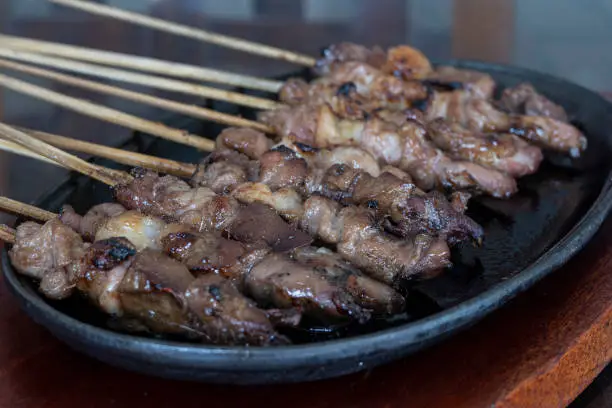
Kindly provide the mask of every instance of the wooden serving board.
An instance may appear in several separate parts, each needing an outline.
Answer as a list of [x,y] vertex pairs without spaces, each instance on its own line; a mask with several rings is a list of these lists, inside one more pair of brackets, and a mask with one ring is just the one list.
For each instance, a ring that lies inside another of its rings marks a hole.
[[363,373],[316,383],[259,387],[230,387],[168,381],[122,371],[73,352],[29,319],[18,307],[4,285],[0,285],[0,407],[125,407],[178,405],[182,408],[199,407],[288,407],[294,408],[355,407],[381,408],[402,407],[445,407],[462,408],[497,407],[538,408],[566,406],[579,395],[612,359],[612,220],[608,220],[587,247],[564,267],[472,328],[432,348],[406,359]]

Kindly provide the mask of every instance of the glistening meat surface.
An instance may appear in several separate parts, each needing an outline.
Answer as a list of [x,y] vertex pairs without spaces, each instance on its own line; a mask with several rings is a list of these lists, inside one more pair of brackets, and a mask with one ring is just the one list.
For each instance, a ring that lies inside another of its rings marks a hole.
[[191,187],[185,182],[173,176],[162,177],[152,172],[142,171],[136,173],[134,181],[129,184],[116,186],[114,191],[116,199],[127,208],[137,210],[147,214],[162,217],[168,221],[178,222],[198,231],[222,231],[243,242],[254,244],[259,242],[271,246],[276,250],[283,251],[310,244],[311,238],[287,223],[275,212],[267,207],[255,204],[251,205],[241,205],[234,198],[215,194],[209,187]]

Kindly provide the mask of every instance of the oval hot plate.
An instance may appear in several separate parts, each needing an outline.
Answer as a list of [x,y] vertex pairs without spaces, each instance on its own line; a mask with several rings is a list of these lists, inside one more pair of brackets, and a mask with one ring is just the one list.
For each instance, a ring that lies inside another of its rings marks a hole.
[[[5,281],[27,314],[73,348],[107,363],[147,374],[183,380],[246,384],[309,381],[342,375],[373,367],[417,351],[477,321],[563,264],[586,244],[604,220],[612,203],[611,182],[612,158],[612,106],[598,94],[560,79],[523,69],[474,62],[452,61],[451,65],[483,71],[492,75],[501,89],[527,80],[546,96],[565,107],[572,120],[588,137],[589,147],[584,157],[576,161],[550,156],[538,174],[521,179],[519,195],[505,201],[480,197],[471,204],[468,213],[486,229],[486,242],[482,248],[460,247],[453,254],[454,268],[443,276],[414,287],[408,299],[410,313],[405,319],[392,322],[377,322],[365,327],[346,327],[330,332],[309,331],[292,333],[296,345],[270,348],[221,347],[180,342],[122,334],[109,328],[101,315],[80,300],[57,303],[42,298],[30,280],[16,274],[9,262],[5,248],[1,257]],[[59,186],[37,203],[42,207],[54,211],[67,201],[79,212],[111,198],[107,187],[81,177],[73,177]],[[196,161],[199,155],[191,149],[135,134],[135,140],[142,151],[184,161]],[[184,118],[174,118],[166,123],[203,135],[215,136],[220,129],[217,125]],[[236,114],[236,108],[218,103],[213,108]],[[255,113],[242,109],[239,113],[251,117]]]

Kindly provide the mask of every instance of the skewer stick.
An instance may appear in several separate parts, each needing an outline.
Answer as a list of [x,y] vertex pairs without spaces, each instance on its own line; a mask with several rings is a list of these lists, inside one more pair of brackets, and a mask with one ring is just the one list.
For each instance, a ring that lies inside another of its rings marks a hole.
[[15,241],[16,231],[6,225],[2,224],[1,226],[0,224],[0,240],[5,242],[6,243],[11,243],[11,244],[15,243]]
[[166,173],[181,177],[191,177],[196,170],[196,165],[189,163],[180,162],[144,154],[106,146],[43,132],[18,127],[16,128],[36,138],[61,149],[74,151],[108,159],[131,166],[147,168],[162,173]]
[[137,130],[179,143],[189,145],[205,151],[210,151],[214,150],[214,142],[196,135],[191,134],[185,131],[168,127],[164,125],[147,120],[113,109],[84,100],[72,97],[1,74],[0,75],[0,85],[12,90],[26,94],[64,107],[91,117],[96,118]]
[[[32,151],[16,143],[6,140],[0,139],[0,150],[30,158],[56,166],[66,168],[64,165]],[[92,164],[100,169],[100,171],[104,172],[117,179],[122,179],[126,173],[121,171],[103,167]],[[151,167],[151,169],[156,170],[156,168]],[[120,160],[116,160],[114,161],[121,162]],[[74,140],[72,142],[80,142]],[[95,146],[106,147],[100,145]],[[77,151],[79,150],[73,149],[71,149]],[[104,156],[100,155],[98,156],[102,157]],[[142,167],[147,167],[143,165]]]
[[111,186],[121,183],[129,183],[133,178],[127,173],[117,171],[109,172],[103,167],[94,165],[64,151],[39,140],[29,135],[3,123],[0,123],[0,136],[17,143],[33,151],[57,162],[72,170],[79,172]]
[[4,35],[0,35],[0,43],[4,47],[12,49],[51,55],[112,66],[150,72],[163,75],[216,83],[251,89],[277,93],[282,86],[283,82],[245,75],[232,73],[186,64],[173,62],[151,58],[70,45],[24,38]]
[[50,0],[51,2],[78,9],[94,14],[101,15],[124,21],[141,25],[194,39],[219,45],[224,47],[303,65],[308,66],[314,66],[316,60],[309,56],[258,43],[240,39],[170,22],[136,13],[130,12],[112,7],[88,2],[73,0]]
[[[16,71],[46,78],[74,86],[87,89],[101,93],[113,95],[134,101],[181,113],[203,119],[211,120],[222,124],[240,127],[247,127],[269,133],[273,133],[273,129],[262,123],[223,113],[208,109],[164,99],[107,85],[96,82],[73,77],[47,70],[33,67],[0,59],[0,67],[8,68]],[[0,56],[5,51],[0,48]]]
[[277,102],[263,98],[246,95],[239,93],[163,77],[138,73],[55,57],[20,51],[13,50],[6,48],[0,48],[0,56],[7,58],[38,64],[87,75],[93,76],[175,92],[223,101],[258,109],[273,109],[282,105]]
[[31,151],[16,143],[6,140],[0,140],[0,150],[19,155],[52,164],[56,166],[63,167],[62,165],[52,160]]
[[57,214],[44,210],[40,208],[11,199],[7,197],[0,196],[0,209],[4,211],[9,212],[13,214],[25,216],[25,217],[45,222],[57,217]]
[[[59,148],[93,155],[94,156],[107,158],[116,162],[136,167],[141,167],[157,171],[161,173],[165,173],[187,178],[192,176],[196,170],[197,166],[190,163],[178,162],[157,157],[82,141],[61,136],[40,132],[18,127],[15,128]],[[0,150],[30,158],[60,167],[66,168],[64,165],[32,151],[16,143],[6,140],[0,139]],[[114,177],[121,178],[126,174],[121,171],[94,165]]]

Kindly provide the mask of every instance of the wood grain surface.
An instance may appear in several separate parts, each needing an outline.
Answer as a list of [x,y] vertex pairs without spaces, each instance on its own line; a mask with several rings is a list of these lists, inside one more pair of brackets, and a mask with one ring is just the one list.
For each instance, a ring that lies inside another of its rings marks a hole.
[[563,407],[570,403],[590,383],[612,358],[612,249],[612,220],[608,220],[586,249],[564,267],[475,326],[443,343],[409,358],[363,373],[321,382],[280,386],[239,387],[207,385],[163,380],[122,371],[71,351],[26,317],[12,298],[4,285],[0,286],[0,407],[126,407],[178,405],[182,408],[199,407],[290,407],[294,408],[355,407],[452,407],[456,408],[503,407]]

